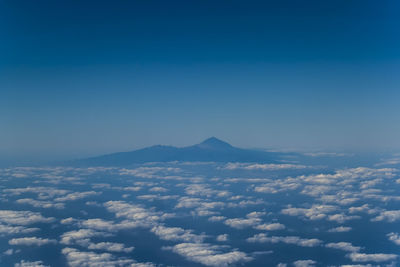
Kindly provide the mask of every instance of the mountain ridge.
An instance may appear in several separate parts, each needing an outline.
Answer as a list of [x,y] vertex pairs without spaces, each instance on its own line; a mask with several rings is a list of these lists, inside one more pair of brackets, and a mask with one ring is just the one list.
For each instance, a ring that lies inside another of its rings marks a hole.
[[215,137],[206,138],[203,142],[194,145],[183,147],[179,147],[160,145],[156,145],[132,151],[124,152],[119,152],[93,157],[73,161],[74,165],[101,166],[126,166],[138,163],[155,162],[184,161],[194,161],[233,162],[251,162],[272,163],[276,163],[280,153],[274,152],[258,151],[260,150],[238,148],[233,146],[230,144]]

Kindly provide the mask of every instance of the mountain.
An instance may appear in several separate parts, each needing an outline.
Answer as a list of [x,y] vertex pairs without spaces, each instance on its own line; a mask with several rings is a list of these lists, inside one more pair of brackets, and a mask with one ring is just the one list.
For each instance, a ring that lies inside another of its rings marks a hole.
[[272,152],[267,152],[259,150],[245,149],[235,147],[226,142],[225,142],[214,137],[211,137],[198,144],[181,148],[170,146],[157,145],[129,152],[121,152],[83,159],[78,160],[71,162],[75,165],[98,166],[127,166],[132,164],[150,162],[188,161],[198,161],[202,162],[206,161],[221,162],[251,162],[272,163],[277,162],[280,153]]

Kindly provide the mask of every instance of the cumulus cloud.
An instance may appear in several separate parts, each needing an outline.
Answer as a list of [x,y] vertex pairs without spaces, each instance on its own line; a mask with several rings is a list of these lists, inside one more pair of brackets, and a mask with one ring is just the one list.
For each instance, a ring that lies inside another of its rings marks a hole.
[[340,226],[338,227],[329,229],[328,232],[335,233],[344,232],[348,232],[352,230],[352,228],[350,227]]
[[67,248],[62,249],[62,252],[66,258],[69,266],[74,267],[94,267],[105,266],[103,267],[110,266],[126,266],[130,265],[135,262],[132,259],[118,258],[109,253],[102,253],[86,252],[80,251],[76,249],[67,247]]
[[177,241],[192,242],[202,242],[206,236],[204,234],[198,235],[192,233],[192,230],[186,230],[182,228],[178,227],[167,227],[160,225],[159,225],[152,228],[151,231],[152,232],[157,235],[160,239],[167,240]]
[[235,251],[224,252],[225,246],[212,245],[204,243],[182,243],[168,248],[174,252],[186,258],[191,261],[197,262],[209,266],[223,267],[230,266],[242,262],[246,262],[253,259],[245,253],[240,251],[234,250]]
[[254,226],[260,223],[262,219],[255,217],[251,218],[240,218],[226,219],[224,223],[229,226],[233,228],[240,229],[245,229],[243,228]]
[[329,243],[325,245],[326,247],[330,248],[337,249],[349,252],[356,252],[360,251],[361,247],[354,246],[350,243],[346,242],[339,242],[337,243]]
[[247,242],[254,243],[278,243],[280,242],[288,244],[292,244],[305,247],[314,247],[318,246],[322,244],[322,241],[318,239],[313,238],[311,239],[301,238],[297,236],[268,236],[264,233],[260,233],[253,236],[254,237],[247,238]]
[[18,199],[16,202],[20,204],[27,204],[37,208],[51,208],[62,209],[66,206],[62,203],[54,203],[50,201],[34,200],[36,199],[27,198],[23,198],[25,199]]
[[227,163],[224,168],[224,169],[231,170],[235,170],[239,169],[246,170],[276,170],[295,169],[304,169],[308,167],[304,165],[290,164],[258,164],[246,163],[242,163],[236,162],[238,163]]
[[14,267],[49,267],[48,265],[44,265],[43,261],[28,261],[22,260],[18,263],[15,263]]
[[14,238],[8,241],[10,242],[7,242],[11,245],[22,246],[40,246],[52,244],[56,244],[57,242],[56,240],[52,239],[41,238],[35,237],[23,237],[21,238]]
[[13,225],[27,225],[37,223],[49,223],[54,221],[56,219],[52,218],[48,218],[44,217],[39,213],[38,212],[24,211],[2,210],[1,210],[0,211],[0,222]]
[[269,224],[261,224],[254,227],[255,229],[260,230],[273,231],[277,230],[281,230],[285,229],[285,225],[278,223],[271,223]]
[[398,256],[395,254],[386,254],[380,253],[372,254],[360,253],[355,252],[348,254],[348,256],[353,262],[383,262],[395,260]]
[[395,244],[400,245],[400,235],[397,233],[392,232],[388,234],[387,235],[390,241],[394,242]]
[[87,192],[78,192],[70,193],[62,197],[55,198],[54,200],[58,202],[73,201],[85,198],[87,197],[101,194],[101,192],[89,191],[85,191]]
[[315,204],[310,208],[295,208],[291,207],[281,210],[281,213],[286,215],[295,216],[299,216],[312,220],[318,220],[323,219],[327,217],[327,213],[329,213],[333,212],[337,210],[337,207],[331,205]]
[[315,266],[317,262],[313,260],[300,260],[293,262],[293,265],[296,267],[311,267]]
[[380,212],[380,214],[376,217],[371,220],[373,221],[381,221],[394,222],[400,220],[400,210],[387,210]]
[[218,235],[216,238],[216,240],[220,242],[224,242],[228,241],[228,234],[220,234],[222,235]]
[[88,247],[88,249],[95,250],[103,250],[111,252],[123,252],[128,253],[133,251],[134,247],[125,247],[125,245],[120,243],[108,242],[101,242],[99,243],[90,243]]

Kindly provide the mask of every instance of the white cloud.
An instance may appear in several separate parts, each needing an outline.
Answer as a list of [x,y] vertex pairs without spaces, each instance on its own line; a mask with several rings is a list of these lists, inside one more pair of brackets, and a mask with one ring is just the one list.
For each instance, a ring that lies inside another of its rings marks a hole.
[[400,220],[400,210],[386,210],[388,211],[383,211],[376,217],[371,220],[373,221],[381,221],[394,222]]
[[25,234],[35,232],[41,230],[38,228],[29,228],[22,226],[12,226],[8,225],[0,224],[0,236],[3,235],[23,234]]
[[23,198],[25,199],[20,199],[16,200],[17,203],[22,204],[26,204],[30,205],[34,207],[41,208],[51,208],[62,209],[66,206],[62,203],[54,203],[50,201],[34,200],[36,199],[27,198]]
[[126,266],[130,265],[135,262],[132,259],[118,258],[109,253],[102,253],[86,252],[80,251],[76,249],[67,247],[67,248],[62,249],[62,252],[66,258],[69,266],[74,267],[96,267],[119,266]]
[[295,216],[299,216],[307,218],[311,220],[318,220],[323,219],[327,217],[327,213],[330,213],[338,209],[337,208],[336,206],[328,205],[324,205],[320,204],[320,205],[315,204],[310,208],[296,208],[290,207],[282,210],[281,213],[286,215]]
[[58,202],[73,201],[85,198],[87,197],[101,194],[101,192],[89,191],[85,191],[87,192],[78,192],[70,193],[62,197],[55,198],[54,200]]
[[373,254],[359,253],[356,252],[348,254],[348,257],[354,262],[382,262],[394,260],[398,257],[396,254],[387,254],[379,253]]
[[202,243],[181,243],[169,248],[174,252],[181,255],[189,260],[203,264],[207,266],[225,267],[233,265],[237,263],[244,262],[251,260],[252,258],[245,253],[240,251],[223,252],[225,247],[221,246],[213,245]]
[[7,242],[11,245],[24,246],[40,246],[52,244],[56,244],[57,242],[56,240],[52,239],[41,238],[35,237],[23,237],[21,238],[14,238],[8,241],[10,242]]
[[254,243],[278,243],[280,242],[288,244],[292,244],[305,247],[314,247],[318,246],[322,244],[322,241],[318,239],[312,238],[314,239],[309,239],[301,238],[297,236],[274,236],[268,237],[266,233],[261,233],[253,236],[254,237],[247,238],[247,242]]
[[15,263],[14,267],[49,267],[48,265],[44,265],[43,261],[33,261],[35,262],[22,260],[18,263]]
[[0,211],[0,222],[7,223],[5,224],[20,225],[27,225],[37,223],[49,223],[54,221],[54,218],[49,218],[43,217],[40,213],[36,212],[26,211],[1,210]]
[[387,235],[390,241],[394,242],[395,244],[400,245],[400,235],[397,233],[392,232],[388,234]]
[[128,253],[133,251],[134,247],[125,247],[125,245],[120,243],[106,242],[101,242],[99,243],[90,243],[88,247],[88,249],[95,250],[103,250],[111,252],[123,252]]
[[224,223],[229,226],[233,228],[240,229],[245,229],[243,228],[254,226],[260,223],[262,219],[255,217],[251,218],[240,218],[226,219]]
[[294,262],[293,261],[293,265],[296,267],[311,267],[315,266],[315,265],[317,262],[313,260],[299,260]]
[[308,167],[304,165],[290,164],[261,164],[241,163],[227,163],[224,168],[224,169],[231,170],[243,169],[244,170],[252,170],[250,171],[257,170],[276,170],[295,169],[304,169]]
[[359,219],[362,217],[358,216],[353,216],[342,214],[335,214],[333,215],[329,215],[328,218],[329,221],[335,221],[339,223],[343,223],[349,220]]
[[281,230],[285,229],[285,225],[278,223],[271,223],[269,224],[261,224],[253,227],[256,228],[254,229],[261,230],[270,231]]
[[335,233],[344,232],[348,232],[352,230],[352,228],[351,227],[339,226],[340,227],[333,228],[328,230],[328,232]]
[[216,240],[220,242],[224,242],[228,241],[228,234],[220,234],[222,235],[218,235],[216,238]]
[[325,245],[326,247],[331,248],[337,249],[349,252],[356,252],[360,251],[361,247],[354,246],[350,243],[346,242],[339,242],[337,243],[329,243]]
[[167,227],[160,225],[159,225],[152,228],[151,231],[152,232],[157,235],[160,239],[167,240],[177,241],[192,242],[201,242],[204,240],[205,236],[204,234],[198,235],[192,233],[192,230],[186,230],[182,228],[178,227]]

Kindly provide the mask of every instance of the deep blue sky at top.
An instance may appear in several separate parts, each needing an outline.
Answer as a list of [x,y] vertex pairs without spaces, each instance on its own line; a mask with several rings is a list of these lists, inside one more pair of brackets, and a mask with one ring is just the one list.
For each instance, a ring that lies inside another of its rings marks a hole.
[[126,150],[159,143],[182,146],[198,142],[213,134],[238,146],[307,149],[363,149],[400,148],[400,68],[400,1],[341,0],[329,1],[111,1],[36,1],[0,0],[0,157],[42,157],[77,156]]

